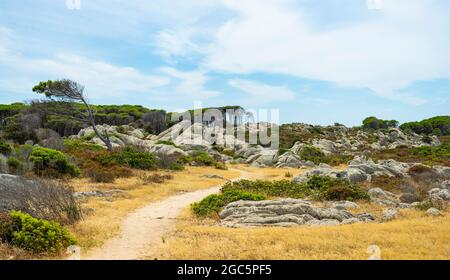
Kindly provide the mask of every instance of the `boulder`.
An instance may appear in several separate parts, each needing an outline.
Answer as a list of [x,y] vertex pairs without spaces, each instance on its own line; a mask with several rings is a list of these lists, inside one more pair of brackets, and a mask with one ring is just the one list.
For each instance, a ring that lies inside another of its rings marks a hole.
[[275,164],[277,162],[278,156],[278,151],[276,150],[268,149],[264,149],[259,152],[259,153],[252,156],[247,159],[247,163],[251,163],[252,166],[261,167],[271,166]]
[[253,201],[239,201],[228,204],[219,214],[223,225],[229,227],[284,226],[297,226],[301,225],[308,226],[312,226],[337,225],[343,222],[348,223],[351,221],[356,222],[356,220],[348,220],[353,218],[361,222],[367,221],[366,217],[355,217],[350,213],[343,209],[324,207],[319,207],[314,205],[309,201],[298,199],[281,199],[279,200]]
[[438,217],[436,216],[441,216],[443,215],[442,212],[435,208],[430,208],[426,211],[426,215],[431,216]]
[[294,153],[290,151],[289,151],[278,157],[278,160],[274,167],[280,168],[284,168],[288,167],[293,168],[297,168],[312,167],[316,165],[313,162],[309,161],[305,161],[301,160],[299,156]]
[[355,209],[359,208],[359,205],[354,202],[348,201],[338,201],[334,202],[330,202],[326,203],[326,206],[342,210]]
[[433,197],[438,197],[446,201],[450,201],[450,191],[446,189],[434,188],[428,192],[429,196],[430,197],[435,196]]
[[371,179],[371,175],[368,174],[363,171],[363,170],[355,168],[348,168],[347,172],[347,176],[349,181],[355,183],[359,183],[372,180]]
[[398,211],[394,208],[384,209],[381,215],[381,220],[385,222],[388,221],[390,221],[396,219],[398,215]]
[[434,166],[433,169],[439,176],[445,179],[450,179],[450,167],[442,166]]

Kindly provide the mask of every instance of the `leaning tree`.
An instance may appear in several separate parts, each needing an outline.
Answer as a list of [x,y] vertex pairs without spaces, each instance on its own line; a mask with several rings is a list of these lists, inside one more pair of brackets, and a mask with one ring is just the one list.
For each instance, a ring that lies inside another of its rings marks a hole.
[[[78,83],[67,79],[60,80],[41,82],[37,85],[33,87],[33,92],[44,94],[49,100],[60,104],[59,108],[66,108],[55,113],[59,115],[63,115],[69,117],[74,118],[91,126],[99,139],[103,141],[109,151],[112,151],[112,145],[106,130],[103,136],[99,131],[96,126],[95,114],[92,108],[84,94],[84,87]],[[80,117],[75,115],[73,110],[67,110],[67,107],[74,103],[82,104],[86,111],[87,112]]]

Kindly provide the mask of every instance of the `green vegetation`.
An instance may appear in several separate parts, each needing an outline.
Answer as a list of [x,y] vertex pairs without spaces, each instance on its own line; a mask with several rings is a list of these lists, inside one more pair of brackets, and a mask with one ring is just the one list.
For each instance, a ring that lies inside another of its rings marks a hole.
[[157,141],[156,144],[170,145],[171,146],[177,147],[177,146],[173,141],[169,140],[159,140],[161,141]]
[[206,151],[194,151],[192,155],[184,157],[178,160],[178,163],[183,164],[188,164],[198,166],[212,166],[218,169],[226,170],[227,168],[225,164],[221,162],[218,161],[209,155]]
[[156,157],[152,154],[147,152],[137,150],[136,148],[130,147],[126,147],[128,148],[113,151],[113,153],[99,156],[96,160],[103,165],[110,166],[118,165],[120,166],[124,166],[135,169],[150,170],[157,170],[158,166]]
[[311,146],[306,146],[302,148],[300,155],[301,159],[314,162],[315,164],[324,163],[328,160],[327,159],[324,153],[318,148]]
[[393,128],[398,127],[399,123],[398,121],[394,120],[383,120],[372,116],[373,117],[369,117],[364,120],[363,121],[363,128],[366,129],[372,129],[376,130],[381,129]]
[[303,147],[300,153],[300,159],[305,160],[313,162],[316,164],[324,163],[327,164],[334,166],[342,164],[347,162],[352,159],[352,156],[338,155],[339,154],[330,155],[326,155],[318,148],[311,146],[307,146]]
[[58,177],[66,175],[77,177],[80,173],[79,169],[73,164],[69,162],[69,158],[63,153],[59,151],[47,148],[39,147],[34,147],[29,157],[29,161],[33,163],[33,168],[35,173],[40,176],[49,177]]
[[0,142],[0,154],[7,155],[11,154],[12,150],[11,146],[10,145],[6,143]]
[[16,158],[12,157],[11,157],[7,159],[7,164],[11,173],[19,173],[22,168],[22,162]]
[[418,134],[422,134],[445,135],[450,135],[450,116],[437,116],[432,118],[426,119],[419,122],[410,122],[402,124],[400,128],[405,131],[410,131],[414,132]]
[[60,252],[69,246],[77,244],[77,241],[58,223],[36,218],[21,212],[13,211],[9,214],[0,216],[0,239],[7,242],[12,245],[35,253],[48,253],[55,254]]
[[422,163],[428,165],[441,165],[450,166],[450,142],[446,142],[437,147],[423,146],[415,148],[400,148],[388,150],[380,151],[372,155],[372,158],[375,160],[394,159],[398,161],[405,162],[413,162]]
[[314,175],[309,178],[305,183],[301,184],[293,182],[289,180],[271,181],[255,180],[257,181],[243,180],[235,182],[228,182],[222,189],[222,193],[217,195],[211,195],[199,202],[193,204],[191,208],[196,216],[200,217],[204,217],[219,213],[221,209],[229,203],[239,200],[251,200],[255,201],[262,200],[269,198],[296,198],[301,199],[306,197],[310,197],[319,200],[369,200],[367,192],[357,185],[349,182],[348,180],[332,179],[332,178]]
[[198,217],[205,217],[215,215],[217,215],[224,206],[232,202],[241,200],[254,201],[259,201],[267,198],[263,195],[250,193],[245,191],[236,189],[232,190],[227,190],[225,188],[221,194],[216,194],[210,195],[205,198],[199,202],[191,204],[191,208],[194,214]]
[[432,159],[441,158],[445,158],[449,159],[450,157],[450,143],[445,143],[447,144],[442,144],[441,146],[435,147],[427,146],[423,146],[415,148],[412,149],[412,154],[418,156],[424,157],[428,157]]
[[229,183],[223,187],[224,190],[232,190],[237,189],[246,191],[257,194],[261,194],[269,197],[300,198],[311,196],[317,199],[336,200],[340,200],[345,199],[350,200],[367,199],[368,197],[366,192],[362,190],[359,186],[351,183],[347,180],[341,180],[315,175],[309,178],[305,183],[301,184],[293,182],[289,180],[273,181],[263,181],[259,180],[255,181],[243,180],[237,182]]

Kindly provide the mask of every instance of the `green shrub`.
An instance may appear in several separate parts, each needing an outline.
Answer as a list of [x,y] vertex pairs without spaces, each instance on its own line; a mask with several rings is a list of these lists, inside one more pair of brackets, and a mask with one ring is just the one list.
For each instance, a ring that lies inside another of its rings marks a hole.
[[16,158],[10,157],[12,158],[8,158],[7,163],[8,166],[12,172],[17,172],[21,170],[22,170],[22,162],[20,161]]
[[0,154],[7,155],[8,155],[12,153],[12,149],[10,145],[6,143],[0,142]]
[[324,191],[323,198],[327,200],[337,200],[335,201],[347,200],[351,201],[356,200],[369,200],[369,196],[367,192],[356,185],[349,182],[345,180],[336,180],[333,184]]
[[53,254],[58,253],[67,247],[77,243],[75,239],[59,224],[55,222],[51,222],[46,220],[34,218],[28,214],[25,214],[21,212],[13,211],[10,214],[10,219],[1,219],[0,234],[3,240],[17,247],[36,253],[49,253]]
[[303,198],[308,195],[312,193],[310,189],[306,188],[304,185],[293,182],[289,180],[271,181],[255,180],[257,181],[243,180],[227,183],[223,188],[223,190],[240,190],[269,197],[282,197],[299,198]]
[[191,204],[191,208],[194,214],[198,217],[205,217],[214,215],[217,215],[224,206],[232,202],[241,200],[254,201],[259,201],[267,198],[263,195],[255,194],[251,193],[241,190],[229,190],[225,189],[221,194],[216,194],[210,195],[205,198],[199,202]]
[[325,154],[318,148],[311,146],[306,146],[302,148],[300,155],[301,159],[304,160],[310,161],[316,163],[314,164],[326,163],[327,161]]
[[209,166],[213,166],[216,162],[216,160],[210,156],[207,152],[202,151],[198,151],[194,153],[192,157],[192,161],[197,163],[198,164]]
[[334,200],[368,200],[370,195],[358,185],[354,184],[349,181],[345,179],[336,179],[324,176],[314,175],[307,181],[303,184],[305,188],[314,190],[313,194],[317,199]]
[[156,158],[153,154],[147,152],[141,151],[131,147],[128,147],[122,150],[117,150],[110,154],[99,156],[96,160],[100,162],[101,164],[111,166],[117,165],[122,166],[126,166],[134,169],[149,170],[156,170],[158,166],[158,162]]
[[101,151],[105,149],[100,145],[87,142],[80,139],[70,139],[70,138],[64,140],[64,144],[66,151],[72,151],[76,150],[83,151],[89,150],[87,151]]
[[218,169],[222,170],[226,170],[228,169],[225,163],[221,162],[216,162],[214,165],[215,168]]
[[169,140],[159,140],[161,141],[157,141],[156,144],[161,144],[168,145],[176,147],[178,147],[173,141]]
[[297,198],[303,198],[310,196],[316,199],[337,200],[343,200],[341,199],[351,200],[368,199],[368,193],[357,185],[351,183],[347,180],[335,179],[328,177],[313,175],[304,183],[300,184],[289,180],[271,181],[255,180],[257,181],[243,180],[235,182],[230,182],[225,185],[222,190],[225,191],[236,190],[248,192],[253,194],[262,195],[268,197]]
[[417,156],[430,157],[450,157],[450,143],[447,143],[437,147],[425,146],[417,147],[412,150],[412,154]]
[[318,190],[323,190],[327,188],[331,185],[332,181],[333,180],[329,177],[322,176],[316,175],[312,175],[304,184],[304,185],[307,189]]
[[187,164],[198,166],[212,166],[218,169],[226,170],[227,169],[226,165],[222,162],[217,161],[217,160],[210,156],[207,152],[203,151],[195,151],[192,155],[183,157],[178,160],[178,163],[186,165]]
[[51,177],[58,177],[62,175],[69,175],[74,177],[79,175],[80,173],[79,169],[76,166],[69,162],[69,158],[63,153],[59,151],[47,148],[39,147],[34,147],[30,155],[29,159],[33,164],[34,171],[37,175]]
[[181,171],[185,169],[185,167],[181,164],[177,162],[174,162],[170,164],[167,168],[167,169],[177,171]]

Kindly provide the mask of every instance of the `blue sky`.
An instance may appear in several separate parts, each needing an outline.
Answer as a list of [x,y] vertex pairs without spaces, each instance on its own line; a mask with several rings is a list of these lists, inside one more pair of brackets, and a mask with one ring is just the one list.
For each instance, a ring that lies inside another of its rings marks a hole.
[[119,1],[115,0],[80,0],[80,9],[70,9],[65,0],[2,0],[0,4],[0,103],[23,101],[37,97],[31,91],[32,86],[41,80],[68,78],[84,84],[91,102],[98,104],[135,104],[175,111],[193,107],[195,101],[200,101],[206,106],[241,105],[250,109],[279,109],[281,122],[303,122],[317,124],[343,123],[349,125],[358,125],[365,116],[373,115],[402,122],[449,114],[450,80],[450,1],[444,0],[191,0],[150,1],[142,0]]

